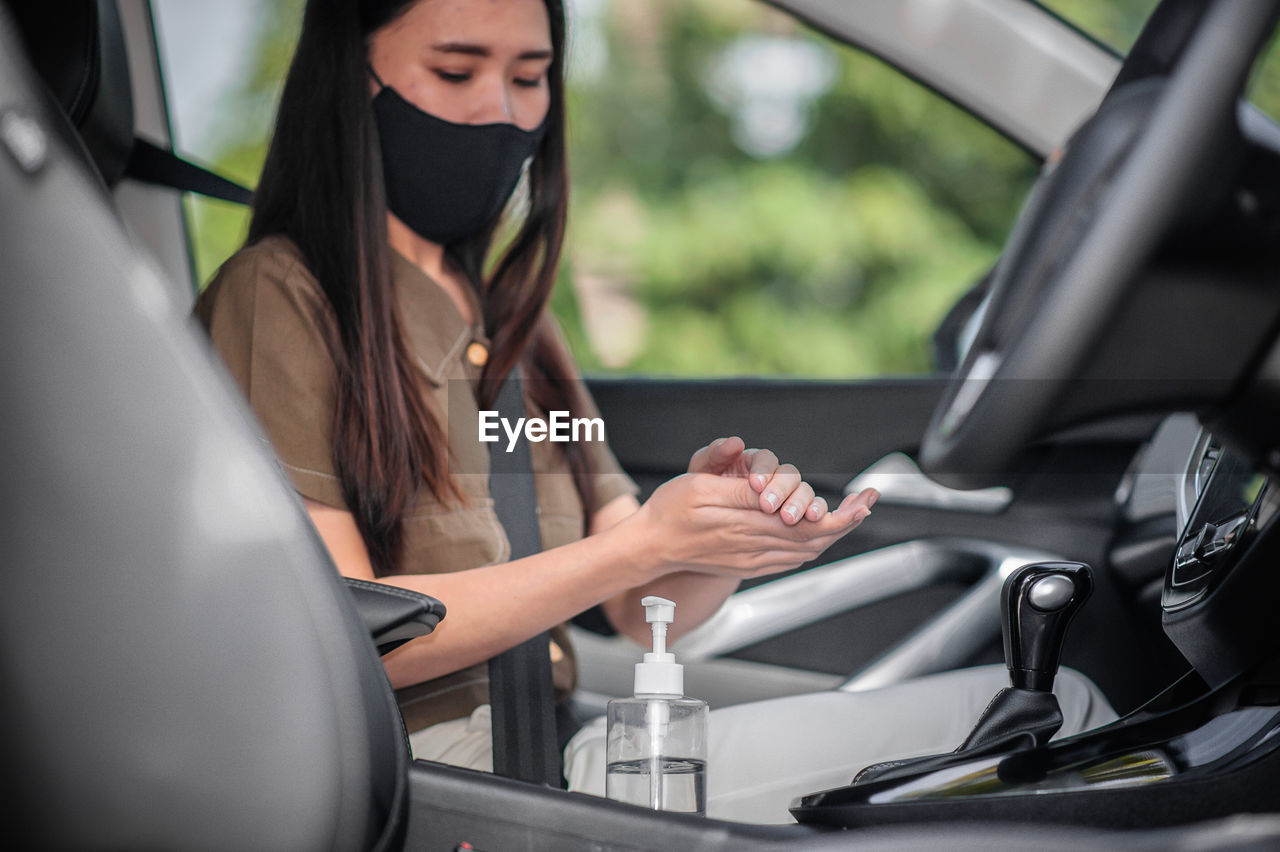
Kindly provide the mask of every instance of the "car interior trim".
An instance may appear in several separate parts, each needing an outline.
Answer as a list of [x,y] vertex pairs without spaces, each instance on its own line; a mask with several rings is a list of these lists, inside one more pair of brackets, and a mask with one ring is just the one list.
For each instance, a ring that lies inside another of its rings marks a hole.
[[807,21],[826,33],[858,46],[892,64],[985,121],[1042,158],[1064,143],[1072,131],[1095,111],[1121,64],[1114,54],[1055,17],[1016,0],[960,0],[942,5],[932,0],[835,4],[812,0],[770,0],[775,5]]
[[905,505],[946,511],[985,514],[998,514],[1012,503],[1014,496],[1013,490],[1002,485],[966,491],[950,488],[927,478],[913,459],[904,453],[896,452],[883,457],[868,467],[845,486],[844,493],[849,495],[872,487],[881,494],[878,503],[885,505]]
[[[1026,562],[1047,560],[1053,557],[1027,549],[1012,548],[983,541],[955,537],[904,542],[836,561],[734,593],[715,615],[674,644],[683,659],[692,662],[727,653],[840,613],[940,582],[976,582],[983,588],[983,579],[993,574],[1000,577]],[[967,612],[969,608],[956,603],[944,613]],[[986,638],[996,635],[993,626]],[[992,605],[989,614],[999,614]],[[918,648],[930,645],[922,640]]]

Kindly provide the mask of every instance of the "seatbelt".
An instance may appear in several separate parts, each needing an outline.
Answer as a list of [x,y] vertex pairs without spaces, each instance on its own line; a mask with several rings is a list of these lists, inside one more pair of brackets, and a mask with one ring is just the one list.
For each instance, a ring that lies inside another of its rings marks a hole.
[[172,152],[141,138],[135,138],[131,155],[125,170],[126,175],[139,181],[203,195],[222,200],[244,205],[250,204],[253,195],[250,190],[195,164],[182,159]]
[[[560,787],[561,759],[557,743],[549,632],[544,632],[490,659],[489,670],[494,772],[511,778]],[[491,444],[489,490],[499,520],[510,540],[511,560],[541,552],[535,484],[528,441],[517,441],[510,453],[501,441]],[[496,403],[501,419],[513,423],[527,416],[518,364],[501,387]]]

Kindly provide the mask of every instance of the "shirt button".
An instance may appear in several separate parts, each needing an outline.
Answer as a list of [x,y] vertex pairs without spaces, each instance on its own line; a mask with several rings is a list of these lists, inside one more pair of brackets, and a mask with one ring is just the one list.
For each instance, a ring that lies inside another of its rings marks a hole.
[[484,344],[477,342],[471,342],[466,349],[466,356],[469,362],[474,366],[481,367],[486,364],[488,357],[488,351]]

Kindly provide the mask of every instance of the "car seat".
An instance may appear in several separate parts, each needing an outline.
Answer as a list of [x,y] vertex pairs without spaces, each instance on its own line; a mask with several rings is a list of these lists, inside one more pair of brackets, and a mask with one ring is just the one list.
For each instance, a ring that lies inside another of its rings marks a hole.
[[[408,752],[394,701],[368,633],[264,440],[201,336],[148,261],[138,255],[100,187],[118,173],[122,123],[107,114],[121,105],[117,86],[102,85],[82,115],[102,132],[75,133],[26,61],[7,8],[0,7],[0,277],[7,299],[0,317],[0,418],[5,589],[0,596],[0,703],[6,835],[40,847],[187,848],[395,848],[402,841]],[[67,16],[67,51],[87,31]],[[99,33],[111,30],[109,17],[94,17]],[[109,15],[113,2],[85,4]],[[99,41],[101,59],[115,55]]]

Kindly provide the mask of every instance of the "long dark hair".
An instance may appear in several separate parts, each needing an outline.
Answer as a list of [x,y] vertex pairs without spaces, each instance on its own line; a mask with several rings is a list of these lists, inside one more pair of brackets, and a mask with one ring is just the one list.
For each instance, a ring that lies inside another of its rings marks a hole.
[[[329,343],[337,373],[337,400],[333,430],[333,458],[347,506],[354,516],[378,576],[399,571],[403,520],[423,486],[442,501],[464,499],[450,476],[446,430],[429,409],[401,322],[391,283],[383,169],[367,78],[366,39],[420,0],[308,0],[297,48],[284,86],[274,132],[255,197],[247,244],[280,233],[295,242],[333,309],[338,335]],[[491,351],[481,378],[480,407],[492,408],[502,382],[518,361],[523,364],[529,397],[544,410],[583,411],[577,383],[563,381],[574,369],[548,329],[544,311],[556,274],[563,237],[568,195],[564,135],[564,14],[561,0],[545,0],[550,18],[553,58],[548,73],[550,104],[546,132],[529,168],[527,214],[503,255],[484,273],[498,221],[479,234],[446,248],[447,257],[464,273],[479,295]],[[589,524],[594,495],[583,447],[564,444]]]

